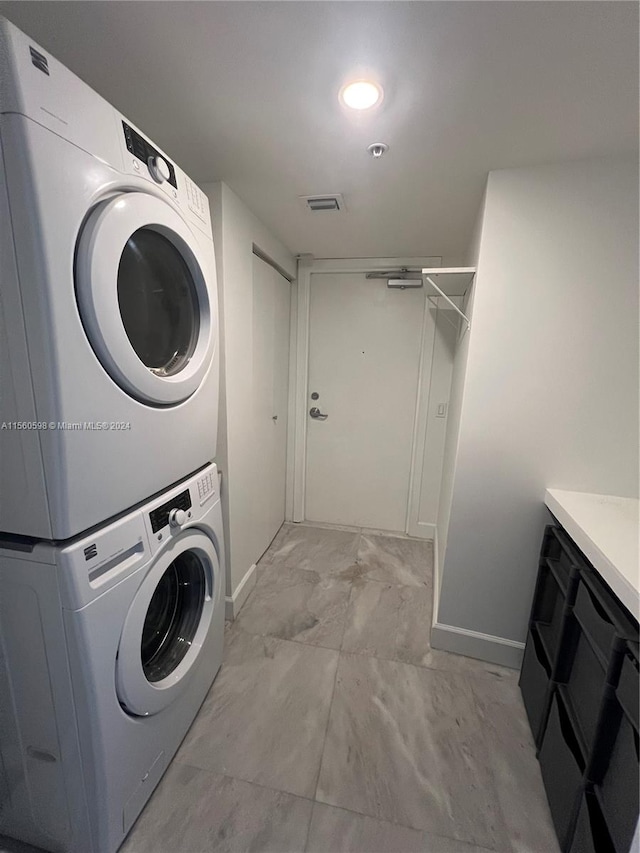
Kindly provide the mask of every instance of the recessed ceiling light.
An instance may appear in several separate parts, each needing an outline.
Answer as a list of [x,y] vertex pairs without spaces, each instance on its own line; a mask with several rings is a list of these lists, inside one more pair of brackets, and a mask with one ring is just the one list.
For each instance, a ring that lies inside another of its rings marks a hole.
[[369,109],[382,100],[383,94],[383,90],[378,84],[368,81],[361,80],[345,85],[340,92],[340,100],[347,106],[353,109],[360,110]]

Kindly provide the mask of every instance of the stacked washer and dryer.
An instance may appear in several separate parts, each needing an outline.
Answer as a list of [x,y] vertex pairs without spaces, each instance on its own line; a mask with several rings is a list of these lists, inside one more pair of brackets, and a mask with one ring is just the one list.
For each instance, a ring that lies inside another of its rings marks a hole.
[[215,459],[218,398],[218,325],[214,252],[207,199],[191,180],[130,122],[34,42],[6,21],[0,21],[0,654],[0,833],[62,853],[115,853],[170,762],[211,685],[221,663],[224,620],[223,534]]

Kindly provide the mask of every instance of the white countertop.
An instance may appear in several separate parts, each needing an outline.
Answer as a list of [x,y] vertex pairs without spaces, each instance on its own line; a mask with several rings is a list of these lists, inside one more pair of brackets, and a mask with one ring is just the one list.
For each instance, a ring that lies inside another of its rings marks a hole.
[[613,591],[636,619],[640,620],[640,501],[636,499],[608,495],[548,489],[545,494],[546,505]]

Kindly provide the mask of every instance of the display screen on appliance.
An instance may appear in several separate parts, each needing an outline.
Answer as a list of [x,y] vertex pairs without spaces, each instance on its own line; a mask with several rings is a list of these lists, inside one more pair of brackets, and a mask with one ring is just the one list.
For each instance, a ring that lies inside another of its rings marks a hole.
[[187,489],[166,503],[152,511],[149,515],[153,532],[156,532],[168,524],[169,514],[172,509],[180,509],[185,511],[191,508],[192,504],[189,490]]
[[168,181],[173,187],[177,189],[177,183],[173,164],[163,155],[158,151],[145,139],[126,123],[122,122],[127,147],[130,152],[138,159],[147,164],[150,158],[158,156],[165,160],[169,168],[170,174]]

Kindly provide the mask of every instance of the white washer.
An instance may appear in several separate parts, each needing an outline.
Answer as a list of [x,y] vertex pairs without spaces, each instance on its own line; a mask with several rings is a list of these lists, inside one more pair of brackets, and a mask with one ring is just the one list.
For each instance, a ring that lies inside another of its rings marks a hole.
[[20,537],[5,537],[0,552],[0,833],[55,851],[67,853],[114,853],[161,777],[192,722],[221,664],[224,627],[224,552],[217,470],[212,464],[148,504],[61,548],[47,543],[30,544]]
[[179,167],[104,100],[14,26],[0,18],[0,258],[3,272],[0,295],[0,474],[4,498],[0,503],[0,531],[50,539],[67,539],[157,493],[216,457],[219,358],[216,271],[209,209],[206,197]]

